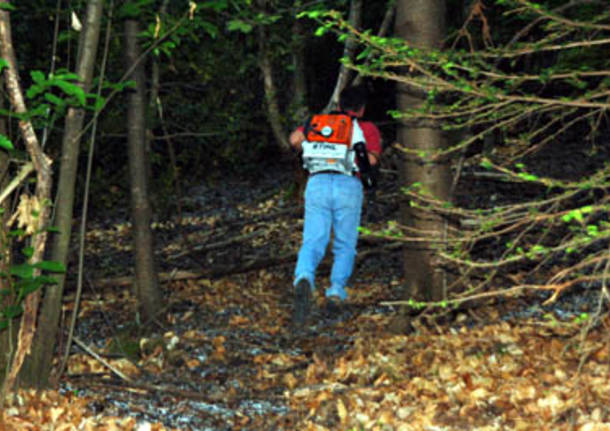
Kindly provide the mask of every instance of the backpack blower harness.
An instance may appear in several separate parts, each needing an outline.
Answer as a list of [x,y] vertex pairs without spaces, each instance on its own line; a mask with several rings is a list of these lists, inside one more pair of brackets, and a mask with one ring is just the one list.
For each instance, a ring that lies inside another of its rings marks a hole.
[[320,114],[312,116],[307,123],[304,130],[305,140],[302,144],[303,152],[302,156],[304,168],[311,174],[323,172],[335,172],[352,176],[360,174],[360,178],[365,188],[369,189],[375,187],[375,180],[368,156],[363,132],[356,118],[343,113],[333,113],[329,114]]

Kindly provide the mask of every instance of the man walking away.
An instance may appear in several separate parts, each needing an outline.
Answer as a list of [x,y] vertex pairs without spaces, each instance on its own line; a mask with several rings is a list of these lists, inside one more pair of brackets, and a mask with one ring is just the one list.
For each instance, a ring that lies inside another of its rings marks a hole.
[[290,136],[290,144],[302,154],[305,168],[310,172],[305,191],[305,209],[302,242],[294,273],[295,304],[294,321],[297,326],[304,326],[311,308],[312,294],[315,289],[315,272],[324,255],[332,232],[334,236],[332,249],[334,258],[330,278],[330,286],[325,292],[327,310],[337,312],[340,306],[347,298],[345,287],[353,270],[363,199],[363,183],[370,184],[367,169],[377,164],[381,150],[381,139],[379,130],[373,123],[361,120],[364,114],[367,98],[366,87],[356,86],[345,89],[340,95],[339,112],[311,117],[306,126],[297,128]]

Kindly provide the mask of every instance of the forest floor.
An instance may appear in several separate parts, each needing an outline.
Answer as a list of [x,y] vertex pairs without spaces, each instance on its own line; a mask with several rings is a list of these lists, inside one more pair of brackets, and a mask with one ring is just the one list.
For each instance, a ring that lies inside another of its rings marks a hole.
[[[349,302],[338,315],[329,315],[318,302],[309,326],[301,332],[292,327],[292,271],[300,240],[302,208],[289,195],[290,177],[264,176],[255,180],[235,180],[193,188],[182,202],[182,217],[155,224],[156,251],[166,303],[157,320],[136,326],[136,302],[130,291],[133,271],[131,225],[123,220],[92,220],[87,238],[86,276],[75,340],[67,366],[54,391],[20,393],[8,401],[0,415],[0,429],[13,430],[385,430],[610,430],[610,319],[602,315],[590,329],[583,312],[591,313],[595,305],[595,292],[579,292],[560,306],[544,308],[542,298],[521,299],[453,314],[438,326],[413,319],[408,331],[394,324],[399,309],[381,304],[401,297],[401,244],[362,237],[356,272],[349,288]],[[367,227],[381,228],[396,215],[395,190],[380,190],[377,201],[367,208]],[[322,265],[318,285],[327,287],[329,256]],[[63,304],[67,322],[74,305],[73,292]]]

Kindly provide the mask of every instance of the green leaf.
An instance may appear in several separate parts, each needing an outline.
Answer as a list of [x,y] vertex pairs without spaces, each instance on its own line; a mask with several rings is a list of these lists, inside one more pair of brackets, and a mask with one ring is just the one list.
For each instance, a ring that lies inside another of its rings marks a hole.
[[55,277],[46,275],[41,275],[35,278],[40,281],[42,284],[47,285],[54,285],[58,283],[57,279]]
[[253,27],[251,24],[239,19],[235,19],[228,22],[227,29],[230,31],[240,31],[243,33],[249,33],[252,31]]
[[44,96],[45,100],[49,101],[49,102],[58,106],[63,106],[65,105],[65,101],[62,99],[56,96],[51,93],[48,92],[44,94]]
[[320,37],[327,33],[328,29],[326,27],[322,26],[321,26],[317,28],[314,34],[315,36]]
[[47,82],[47,80],[45,76],[41,71],[35,70],[30,72],[30,77],[31,75],[32,80],[38,84],[43,84]]
[[599,229],[597,225],[587,225],[586,228],[588,236],[595,237],[599,235]]
[[14,147],[11,141],[4,135],[0,134],[0,147],[5,149],[8,150],[14,150]]
[[571,220],[575,220],[581,223],[584,221],[583,215],[583,211],[579,208],[577,209],[571,210],[571,211],[561,217],[562,221],[566,222],[567,223],[571,221]]
[[82,106],[86,105],[86,99],[84,90],[78,85],[74,84],[70,82],[59,79],[55,79],[52,83],[63,91],[67,94],[76,97],[78,101]]
[[0,9],[5,10],[12,11],[16,10],[16,7],[9,3],[0,3]]
[[31,86],[30,86],[26,92],[26,98],[31,99],[44,92],[47,86],[35,84]]
[[134,0],[125,2],[119,9],[118,12],[118,16],[123,19],[128,18],[138,18],[148,6],[150,6],[154,0]]
[[298,14],[297,13],[297,18],[301,18],[306,17],[312,19],[316,19],[320,18],[324,16],[329,12],[323,9],[319,9],[317,10],[304,11]]
[[25,279],[31,278],[33,277],[33,273],[34,267],[30,264],[21,264],[19,265],[13,265],[10,269],[10,274],[20,278]]
[[64,273],[66,270],[65,266],[61,263],[56,261],[40,261],[42,262],[35,263],[33,266],[39,269],[45,270],[51,272],[53,272]]
[[209,0],[211,1],[206,1],[202,3],[198,3],[198,8],[205,8],[212,9],[217,12],[221,11],[227,8],[228,4],[227,0]]
[[371,229],[361,226],[359,226],[358,229],[359,232],[366,235],[370,235],[372,233]]
[[14,229],[10,231],[9,230],[8,235],[10,237],[20,237],[25,235],[25,230],[23,229]]
[[487,159],[483,159],[480,163],[480,166],[484,168],[489,170],[493,169],[493,166],[491,162]]
[[22,314],[23,310],[22,306],[20,305],[8,305],[3,311],[3,313],[8,319],[12,319]]
[[53,75],[52,75],[54,79],[65,80],[63,81],[68,80],[79,81],[80,77],[75,73],[66,71],[67,72],[60,72],[62,73],[57,73]]
[[203,21],[199,23],[199,27],[205,31],[210,37],[215,38],[219,35],[219,30],[217,26],[211,23],[206,21]]
[[365,59],[366,58],[371,54],[372,50],[372,48],[370,47],[368,47],[365,49],[357,55],[356,59],[359,60]]
[[524,172],[518,174],[518,177],[524,180],[529,181],[538,181],[539,179],[539,177],[535,175]]
[[22,251],[22,252],[27,258],[31,258],[34,252],[34,248],[32,247],[25,247]]
[[104,97],[100,97],[96,96],[95,99],[93,106],[94,111],[99,113],[104,107],[106,100]]
[[44,282],[37,278],[33,278],[31,279],[27,279],[19,281],[15,286],[19,293],[19,300],[21,300],[30,294],[40,289],[44,284]]

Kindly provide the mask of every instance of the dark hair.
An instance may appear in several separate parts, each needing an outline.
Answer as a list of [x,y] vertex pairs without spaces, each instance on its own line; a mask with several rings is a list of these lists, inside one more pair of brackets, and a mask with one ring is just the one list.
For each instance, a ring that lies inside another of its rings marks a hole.
[[347,111],[356,111],[366,105],[368,95],[368,91],[364,85],[358,85],[356,86],[348,87],[343,90],[340,95],[339,101],[339,105],[342,110]]

